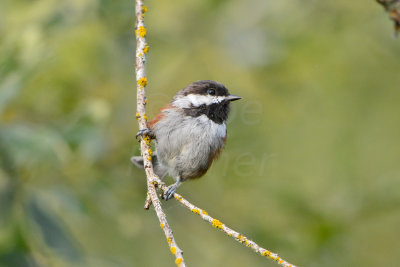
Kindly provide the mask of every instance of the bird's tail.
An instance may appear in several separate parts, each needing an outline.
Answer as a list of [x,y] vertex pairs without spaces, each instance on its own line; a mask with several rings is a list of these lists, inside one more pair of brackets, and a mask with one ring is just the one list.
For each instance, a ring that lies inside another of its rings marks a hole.
[[[144,161],[142,156],[132,156],[130,160],[135,166],[141,169],[144,169]],[[156,152],[154,152],[152,156],[152,162],[153,166],[156,166],[158,161]]]
[[[154,169],[155,174],[161,179],[164,179],[168,172],[168,169],[163,166],[158,160],[158,158],[156,152],[153,152],[152,158],[152,162]],[[143,157],[141,156],[132,156],[130,160],[135,166],[141,169],[144,169],[144,164]]]

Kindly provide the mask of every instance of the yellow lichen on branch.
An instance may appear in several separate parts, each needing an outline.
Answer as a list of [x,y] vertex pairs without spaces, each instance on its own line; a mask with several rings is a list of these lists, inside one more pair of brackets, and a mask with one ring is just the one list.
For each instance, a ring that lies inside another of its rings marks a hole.
[[[245,236],[228,227],[219,220],[212,217],[204,210],[194,205],[180,195],[175,192],[174,198],[186,208],[192,212],[200,216],[204,220],[208,222],[215,228],[220,230],[228,236],[233,237],[237,241],[241,243],[250,248],[257,253],[270,259],[276,262],[280,265],[286,267],[297,267],[283,259],[275,253],[263,248],[253,241],[249,239]],[[164,191],[168,188],[160,179],[156,178],[155,181],[157,183],[157,187]]]
[[[140,78],[137,82],[137,83],[139,87],[139,89],[142,89],[147,86],[147,78],[145,77]],[[143,54],[139,54],[139,56],[143,56]]]
[[144,37],[146,36],[146,28],[143,26],[139,26],[138,30],[137,32],[139,36],[143,38]]
[[143,53],[146,54],[148,53],[150,47],[147,45],[146,44],[143,50]]
[[[135,30],[136,38],[136,62],[135,66],[137,86],[137,109],[136,116],[139,125],[139,129],[143,130],[147,128],[147,118],[145,106],[147,102],[145,89],[148,83],[145,73],[145,64],[146,60],[145,55],[148,51],[149,47],[146,42],[145,37],[147,33],[144,23],[144,13],[147,12],[147,7],[143,5],[143,0],[136,0],[136,26]],[[148,192],[147,194],[149,203],[153,203],[154,208],[162,229],[167,239],[171,252],[175,257],[175,262],[178,266],[185,267],[182,251],[177,245],[171,230],[168,224],[165,213],[163,212],[160,201],[157,195],[155,187],[155,179],[158,179],[153,171],[152,160],[152,152],[150,145],[151,140],[149,136],[143,136],[140,143],[141,150],[144,163],[147,180],[147,188]]]

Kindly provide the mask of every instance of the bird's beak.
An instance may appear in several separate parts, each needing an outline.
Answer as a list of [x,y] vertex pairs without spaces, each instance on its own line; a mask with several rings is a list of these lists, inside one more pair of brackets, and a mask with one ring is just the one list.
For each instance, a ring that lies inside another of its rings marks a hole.
[[243,98],[237,95],[232,95],[232,94],[228,96],[227,96],[225,100],[230,101],[235,101],[240,99]]

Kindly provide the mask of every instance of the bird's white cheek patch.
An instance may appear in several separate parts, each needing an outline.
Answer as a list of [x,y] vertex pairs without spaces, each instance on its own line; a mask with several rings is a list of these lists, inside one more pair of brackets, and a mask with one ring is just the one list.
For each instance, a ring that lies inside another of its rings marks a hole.
[[207,95],[189,94],[189,95],[181,97],[177,99],[172,103],[176,105],[177,106],[183,108],[188,108],[192,106],[199,107],[197,106],[205,105],[209,105],[222,102],[226,97],[224,96],[215,96]]

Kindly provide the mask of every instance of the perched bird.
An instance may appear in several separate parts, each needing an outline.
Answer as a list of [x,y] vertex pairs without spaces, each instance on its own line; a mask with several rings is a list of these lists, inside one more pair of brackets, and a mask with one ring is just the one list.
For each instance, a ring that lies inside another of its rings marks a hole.
[[[226,122],[230,109],[230,102],[241,99],[239,96],[230,94],[227,88],[220,83],[209,80],[201,80],[190,84],[178,92],[169,104],[160,110],[160,112],[148,125],[149,129],[140,130],[137,136],[148,135],[156,140],[155,145],[156,149],[152,159],[155,173],[162,179],[167,175],[172,177],[177,181],[166,189],[162,198],[167,200],[172,198],[179,185],[183,182],[187,180],[201,177],[207,172],[213,161],[219,154],[224,146],[227,137]],[[139,156],[130,159],[137,166],[143,168],[143,158]]]

